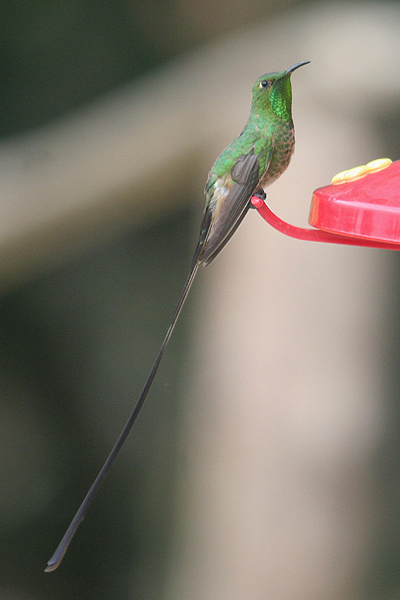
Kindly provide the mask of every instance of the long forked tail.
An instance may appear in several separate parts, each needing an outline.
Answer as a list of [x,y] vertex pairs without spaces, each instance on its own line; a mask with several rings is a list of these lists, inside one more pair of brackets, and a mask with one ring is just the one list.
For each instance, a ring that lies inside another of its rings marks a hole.
[[176,324],[198,269],[199,263],[197,260],[198,252],[197,251],[189,274],[184,285],[169,327],[146,382],[138,399],[114,446],[83,501],[54,553],[48,562],[45,572],[50,572],[54,570],[59,566],[80,523],[83,519],[91,503],[98,491],[104,479],[115,460],[131,429],[145,401],[154,379],[166,348]]

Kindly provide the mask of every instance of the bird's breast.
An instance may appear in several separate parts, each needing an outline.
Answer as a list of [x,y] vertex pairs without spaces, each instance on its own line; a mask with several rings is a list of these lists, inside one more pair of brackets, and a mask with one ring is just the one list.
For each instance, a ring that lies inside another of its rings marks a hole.
[[274,142],[274,149],[270,163],[264,174],[261,178],[260,183],[264,187],[269,185],[279,177],[285,171],[289,164],[294,150],[295,140],[293,127],[288,126],[281,129],[279,136],[275,137]]

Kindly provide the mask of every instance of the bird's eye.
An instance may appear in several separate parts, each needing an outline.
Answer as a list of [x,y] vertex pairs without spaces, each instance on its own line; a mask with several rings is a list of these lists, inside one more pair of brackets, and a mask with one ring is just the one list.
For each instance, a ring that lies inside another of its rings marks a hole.
[[265,89],[269,87],[271,82],[267,80],[262,80],[260,84],[260,87]]

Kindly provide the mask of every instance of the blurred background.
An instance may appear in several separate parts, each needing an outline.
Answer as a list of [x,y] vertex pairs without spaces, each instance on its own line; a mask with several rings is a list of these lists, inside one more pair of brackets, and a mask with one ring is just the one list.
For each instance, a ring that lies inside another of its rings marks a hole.
[[400,7],[398,2],[303,2],[292,0],[132,0],[97,3],[86,0],[0,1],[0,600],[62,599],[273,600],[395,599],[400,595],[400,472],[399,416],[400,259],[395,252],[307,243],[289,239],[269,228],[253,210],[218,259],[198,276],[143,412],[59,570],[45,575],[44,568],[114,442],[141,389],[166,330],[191,261],[203,208],[205,179],[216,156],[241,131],[249,113],[252,84],[261,74],[312,60],[292,77],[297,146],[290,168],[270,189],[267,201],[282,218],[304,227],[313,189],[327,184],[336,172],[385,156],[400,159]]

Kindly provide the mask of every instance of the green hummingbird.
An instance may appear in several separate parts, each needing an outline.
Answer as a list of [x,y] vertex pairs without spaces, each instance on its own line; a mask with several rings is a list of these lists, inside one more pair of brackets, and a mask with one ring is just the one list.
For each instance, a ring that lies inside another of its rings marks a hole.
[[258,195],[265,199],[264,188],[269,185],[281,175],[288,166],[294,149],[294,126],[292,118],[292,96],[290,75],[297,69],[311,61],[305,61],[296,64],[285,71],[265,74],[256,81],[252,91],[252,105],[250,115],[246,125],[242,132],[219,156],[210,171],[205,188],[206,202],[198,241],[189,274],[184,285],[169,327],[143,389],[118,439],[53,555],[47,564],[46,572],[53,571],[59,566],[78,527],[120,450],[134,423],[145,401],[195,276],[200,265],[206,266],[215,258],[229,240],[245,216],[251,205],[251,196]]

